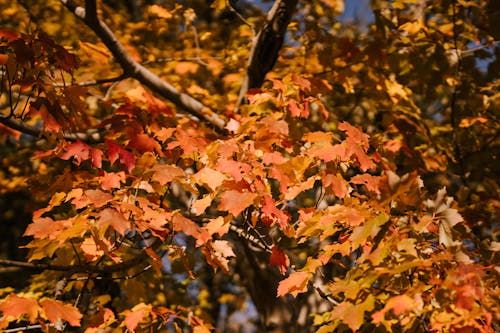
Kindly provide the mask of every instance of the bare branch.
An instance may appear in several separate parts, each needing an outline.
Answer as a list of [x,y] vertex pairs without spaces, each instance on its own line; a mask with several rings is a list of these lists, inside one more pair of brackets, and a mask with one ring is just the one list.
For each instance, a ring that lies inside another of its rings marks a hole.
[[134,60],[126,50],[106,24],[98,18],[95,22],[86,19],[85,9],[79,6],[72,0],[60,0],[73,14],[84,21],[96,34],[111,52],[124,71],[124,73],[137,80],[156,93],[169,100],[178,107],[204,121],[214,127],[219,133],[225,133],[225,121],[215,113],[196,99],[189,95],[180,92],[173,86]]
[[246,102],[246,94],[250,89],[260,87],[264,81],[266,74],[273,68],[284,40],[285,34],[289,23],[297,5],[298,0],[276,0],[273,6],[268,13],[267,17],[267,21],[264,26],[254,38],[252,47],[250,53],[247,69],[247,73],[240,90],[237,107]]
[[96,0],[85,0],[85,19],[88,24],[94,24],[98,23],[97,7]]
[[249,26],[254,36],[256,34],[254,25],[244,18],[232,5],[230,1],[231,0],[226,0],[226,5],[228,9],[232,12],[244,23],[248,26]]

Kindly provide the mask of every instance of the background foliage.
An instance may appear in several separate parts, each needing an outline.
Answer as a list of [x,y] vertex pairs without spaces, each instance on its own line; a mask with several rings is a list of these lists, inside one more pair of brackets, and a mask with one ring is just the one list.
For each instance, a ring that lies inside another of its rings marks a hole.
[[267,332],[493,332],[499,329],[499,159],[499,11],[495,0],[420,0],[370,1],[368,12],[346,19],[343,0],[254,2],[250,1],[61,1],[0,0],[0,144],[0,257],[0,327],[10,333],[24,330],[102,332],[120,331]]

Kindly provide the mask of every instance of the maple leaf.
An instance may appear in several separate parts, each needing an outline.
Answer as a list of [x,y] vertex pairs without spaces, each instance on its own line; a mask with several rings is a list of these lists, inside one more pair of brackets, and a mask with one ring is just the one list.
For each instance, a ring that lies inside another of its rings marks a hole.
[[77,308],[69,304],[65,304],[60,301],[47,299],[39,301],[44,311],[47,318],[51,323],[55,323],[61,320],[68,322],[72,326],[80,326],[80,321],[83,316],[82,315]]
[[112,190],[112,189],[121,187],[121,183],[125,182],[126,178],[124,172],[122,171],[115,173],[113,172],[109,173],[105,171],[101,177],[101,188],[106,191]]
[[215,234],[216,233],[220,236],[226,235],[229,230],[230,226],[230,222],[225,220],[222,216],[210,220],[210,222],[205,225],[204,228],[211,235]]
[[241,181],[244,175],[250,173],[251,167],[249,164],[236,161],[229,159],[220,159],[217,164],[217,170],[228,174],[232,176],[235,181]]
[[105,229],[107,226],[111,226],[115,230],[122,235],[125,235],[126,231],[131,228],[130,223],[120,212],[113,208],[106,208],[100,212],[98,216],[99,216],[99,223],[100,227]]
[[245,192],[241,192],[234,190],[230,190],[225,192],[221,196],[220,202],[219,204],[218,209],[223,211],[227,211],[235,217],[239,215],[242,211],[254,203],[254,201],[257,197],[256,193]]
[[129,172],[134,168],[135,164],[135,157],[133,154],[114,142],[107,140],[106,139],[106,143],[108,147],[109,160],[112,165],[117,159],[126,166]]
[[192,203],[191,208],[194,214],[196,215],[200,215],[204,213],[206,209],[210,206],[213,200],[213,196],[212,194],[208,194],[206,195],[200,199],[198,199]]
[[127,148],[132,149],[134,149],[141,153],[149,152],[153,152],[154,151],[161,155],[162,155],[162,151],[160,146],[158,142],[153,138],[146,134],[137,134],[130,140],[127,146]]
[[90,146],[86,144],[79,140],[75,141],[77,142],[72,143],[65,147],[66,152],[61,155],[60,158],[66,160],[73,158],[74,161],[76,165],[80,165],[82,161],[84,161],[90,158]]
[[262,197],[262,210],[263,214],[267,217],[269,221],[275,222],[276,221],[282,230],[287,228],[289,225],[289,221],[290,217],[287,213],[277,208],[276,204],[270,195],[267,194]]
[[140,304],[135,305],[132,309],[125,312],[126,316],[124,321],[122,325],[126,326],[129,331],[134,332],[140,322],[145,318],[150,315],[152,309],[152,305],[147,305],[143,303],[138,303]]
[[272,248],[272,252],[269,259],[270,265],[274,265],[278,266],[278,268],[281,274],[285,274],[287,270],[290,265],[290,261],[288,256],[287,255],[282,249],[275,246]]
[[311,277],[311,274],[306,272],[292,272],[290,276],[279,282],[277,293],[277,297],[283,296],[287,294],[292,294],[295,298],[299,293],[303,293],[307,291],[307,286],[308,282]]
[[203,229],[191,220],[181,215],[175,214],[172,219],[174,231],[182,232],[196,239],[196,246],[201,246],[207,242],[211,239],[211,235],[204,229]]
[[222,173],[216,170],[206,167],[205,167],[193,175],[193,179],[200,184],[205,184],[213,191],[220,187],[221,184],[226,180],[226,176]]
[[268,153],[270,152],[265,152],[262,157],[262,160],[263,164],[269,165],[270,164],[281,164],[285,162],[286,162],[286,158],[280,153],[278,152],[274,152]]
[[297,195],[306,190],[308,190],[312,188],[313,187],[316,180],[319,179],[317,176],[312,176],[305,181],[301,183],[298,185],[288,188],[287,192],[285,192],[284,199],[287,200],[291,200],[298,196]]
[[85,190],[84,193],[86,197],[89,201],[91,203],[97,208],[101,207],[105,205],[113,199],[113,195],[109,193],[104,192],[98,189],[88,189],[90,190]]
[[36,300],[18,296],[12,293],[0,304],[0,310],[5,318],[10,319],[18,319],[25,314],[28,315],[28,318],[31,323],[34,323],[41,309],[40,308]]
[[229,268],[228,266],[229,262],[228,257],[234,257],[235,255],[231,247],[229,242],[224,240],[216,240],[214,241],[210,241],[206,243],[202,250],[208,262],[214,269],[221,268],[225,273],[229,273]]
[[379,195],[381,194],[380,189],[380,183],[381,179],[379,176],[375,176],[368,174],[358,174],[351,178],[350,182],[354,184],[363,184],[366,186],[367,190],[376,194]]
[[185,175],[184,171],[174,165],[160,164],[156,164],[152,169],[154,172],[151,179],[159,183],[163,186],[171,182],[177,178],[181,177]]
[[372,315],[372,322],[375,324],[380,324],[384,319],[386,313],[392,310],[396,316],[398,316],[406,312],[410,311],[416,307],[416,303],[413,298],[405,294],[392,297],[387,301],[383,309],[376,312]]
[[147,254],[152,260],[153,261],[152,265],[154,269],[157,274],[161,274],[161,271],[163,264],[162,260],[154,250],[154,249],[150,247],[146,247],[144,250]]
[[94,237],[88,237],[83,240],[80,245],[80,249],[84,252],[83,253],[87,260],[92,261],[96,260],[103,256],[106,252],[95,242]]
[[306,152],[307,156],[315,157],[319,158],[325,162],[329,162],[333,161],[340,160],[344,161],[347,157],[346,148],[341,144],[332,145],[328,144],[326,145],[317,147],[315,146]]
[[337,173],[336,175],[330,174],[323,176],[322,181],[324,187],[326,188],[330,188],[334,191],[333,192],[338,198],[343,199],[352,191],[352,188],[350,187],[348,182],[343,178],[341,174]]

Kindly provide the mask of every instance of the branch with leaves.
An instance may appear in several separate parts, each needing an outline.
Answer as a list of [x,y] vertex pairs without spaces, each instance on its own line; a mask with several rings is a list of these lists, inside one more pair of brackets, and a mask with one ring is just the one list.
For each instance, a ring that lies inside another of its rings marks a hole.
[[286,35],[287,28],[297,5],[298,0],[276,0],[267,15],[267,19],[264,25],[254,38],[251,49],[247,67],[246,75],[239,93],[238,106],[245,102],[247,92],[251,89],[260,87],[264,81],[266,74],[273,69]]
[[226,123],[222,118],[199,101],[191,96],[187,94],[179,92],[176,88],[134,60],[119,41],[109,27],[103,21],[98,18],[95,1],[86,1],[89,11],[82,7],[72,0],[60,0],[73,14],[84,22],[90,28],[94,31],[110,51],[121,66],[125,75],[129,76],[137,80],[156,93],[172,102],[176,106],[189,113],[215,128],[219,133],[224,133]]

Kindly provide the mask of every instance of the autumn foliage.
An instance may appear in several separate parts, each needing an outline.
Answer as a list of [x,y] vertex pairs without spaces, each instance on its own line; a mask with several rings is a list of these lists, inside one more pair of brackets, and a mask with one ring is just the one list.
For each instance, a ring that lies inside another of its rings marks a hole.
[[8,332],[35,330],[93,332],[129,331],[209,332],[494,332],[500,328],[498,171],[499,134],[499,37],[495,1],[374,1],[358,23],[343,17],[344,1],[149,1],[61,1],[0,0],[0,89],[0,221],[4,246],[0,247],[0,328]]

